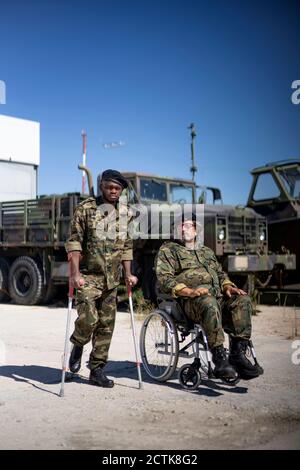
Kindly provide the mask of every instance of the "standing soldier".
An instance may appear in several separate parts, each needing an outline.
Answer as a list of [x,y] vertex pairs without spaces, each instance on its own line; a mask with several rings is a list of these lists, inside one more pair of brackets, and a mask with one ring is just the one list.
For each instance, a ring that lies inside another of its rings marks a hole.
[[[196,223],[196,216],[192,215],[189,220],[179,222],[179,240],[168,242],[161,246],[156,259],[156,273],[161,289],[178,299],[187,316],[193,321],[200,324],[206,333],[215,366],[214,373],[216,377],[227,378],[235,378],[235,369],[242,379],[248,380],[259,376],[263,371],[259,366],[253,365],[246,356],[246,352],[251,334],[251,325],[252,305],[250,299],[243,290],[237,288],[222,269],[211,249],[197,242],[197,231],[200,230]],[[228,359],[223,344],[225,339],[222,326],[229,332],[231,340],[230,354]]]
[[[71,225],[71,234],[66,244],[71,270],[70,279],[72,284],[77,290],[76,304],[78,313],[78,317],[75,323],[75,329],[70,339],[73,344],[68,368],[75,374],[80,370],[83,348],[92,338],[92,349],[89,360],[90,376],[90,381],[96,385],[109,388],[114,386],[114,382],[107,377],[103,369],[106,364],[115,322],[116,309],[117,287],[120,282],[121,266],[123,265],[126,283],[133,287],[137,282],[137,278],[131,274],[131,260],[133,259],[132,242],[128,235],[128,224],[130,220],[127,206],[119,201],[123,189],[129,185],[126,180],[118,171],[109,169],[103,172],[100,184],[101,196],[97,198],[89,198],[76,207]],[[79,265],[82,260],[82,269],[80,273]]]

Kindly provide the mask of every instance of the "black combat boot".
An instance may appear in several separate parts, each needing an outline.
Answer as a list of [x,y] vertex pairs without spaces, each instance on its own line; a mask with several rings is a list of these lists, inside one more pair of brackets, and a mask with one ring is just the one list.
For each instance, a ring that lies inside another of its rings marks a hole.
[[103,387],[107,388],[111,388],[115,385],[114,384],[113,380],[108,379],[101,366],[100,366],[96,368],[92,370],[91,369],[89,380],[94,384]]
[[213,372],[216,378],[233,379],[237,377],[237,374],[235,369],[230,365],[224,348],[222,344],[212,349],[212,359],[214,363],[215,367]]
[[69,364],[69,368],[71,372],[75,373],[79,372],[81,365],[81,359],[83,351],[83,347],[78,345],[74,344],[70,355]]
[[250,360],[246,356],[246,352],[249,345],[249,341],[245,339],[235,338],[231,338],[231,344],[229,357],[229,361],[231,365],[235,367],[241,378],[245,380],[249,380],[257,377],[263,373],[263,369],[257,364],[252,364]]

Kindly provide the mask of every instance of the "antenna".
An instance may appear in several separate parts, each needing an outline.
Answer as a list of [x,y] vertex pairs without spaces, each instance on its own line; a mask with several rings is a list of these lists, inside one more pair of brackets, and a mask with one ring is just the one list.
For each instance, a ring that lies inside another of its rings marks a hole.
[[198,171],[197,166],[195,166],[194,151],[194,140],[196,136],[195,126],[194,123],[191,123],[189,127],[188,125],[188,129],[191,129],[191,165],[190,170],[192,174],[192,179],[194,182],[195,178],[195,173]]
[[[82,132],[82,164],[85,168],[86,164],[86,151],[87,135],[83,129]],[[82,194],[85,194],[85,191],[86,175],[84,170],[82,173]]]

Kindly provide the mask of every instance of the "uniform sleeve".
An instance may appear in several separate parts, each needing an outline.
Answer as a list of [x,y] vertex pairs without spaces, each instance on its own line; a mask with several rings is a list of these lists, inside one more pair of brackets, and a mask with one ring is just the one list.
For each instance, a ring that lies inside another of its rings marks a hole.
[[133,241],[131,235],[130,237],[130,232],[129,228],[133,220],[133,216],[129,211],[128,215],[126,227],[126,232],[125,230],[124,236],[126,233],[126,238],[124,244],[124,245],[121,256],[121,261],[132,261],[133,259]]
[[133,240],[128,236],[125,241],[123,250],[122,252],[121,261],[132,261],[133,259]]
[[174,297],[178,297],[177,293],[187,285],[177,282],[175,274],[176,260],[171,250],[167,247],[161,247],[158,253],[155,264],[156,274],[158,281],[163,292],[170,294]]
[[82,207],[77,207],[74,212],[73,218],[71,222],[70,231],[70,236],[65,245],[66,250],[67,252],[76,251],[82,251],[82,247],[84,235],[86,227],[86,224],[84,215],[84,211]]
[[224,271],[223,270],[221,264],[218,262],[216,257],[214,253],[213,255],[213,261],[215,265],[215,270],[216,270],[220,285],[222,292],[223,292],[225,286],[227,285],[231,285],[235,287],[237,286],[229,279],[228,274]]

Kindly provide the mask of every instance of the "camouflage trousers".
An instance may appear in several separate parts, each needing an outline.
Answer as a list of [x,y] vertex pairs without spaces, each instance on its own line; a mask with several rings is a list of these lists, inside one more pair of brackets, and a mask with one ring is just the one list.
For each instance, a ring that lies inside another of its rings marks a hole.
[[117,288],[107,291],[105,279],[101,276],[93,275],[82,275],[85,281],[85,285],[77,290],[76,302],[78,317],[75,322],[75,329],[70,339],[71,343],[81,346],[85,346],[92,338],[92,349],[89,361],[89,366],[91,370],[99,366],[103,367],[106,363],[115,323]]
[[209,347],[212,348],[223,344],[225,339],[223,329],[232,336],[245,339],[249,339],[251,335],[251,328],[252,304],[249,296],[234,295],[230,298],[225,297],[218,299],[212,296],[205,295],[192,299],[182,299],[181,304],[187,316],[195,323],[200,324],[203,328],[207,337]]

